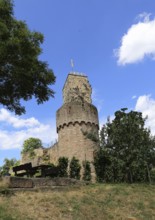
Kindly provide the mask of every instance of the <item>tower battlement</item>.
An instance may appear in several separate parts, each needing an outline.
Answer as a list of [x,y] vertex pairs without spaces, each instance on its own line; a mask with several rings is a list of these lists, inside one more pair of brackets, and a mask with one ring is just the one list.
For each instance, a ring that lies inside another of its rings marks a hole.
[[84,75],[80,73],[76,72],[75,73],[73,72],[74,73],[69,73],[63,88],[63,98],[64,104],[67,103],[77,100],[78,101],[82,100],[88,102],[88,103],[92,103],[91,97],[92,91],[92,89],[87,77],[87,76]]

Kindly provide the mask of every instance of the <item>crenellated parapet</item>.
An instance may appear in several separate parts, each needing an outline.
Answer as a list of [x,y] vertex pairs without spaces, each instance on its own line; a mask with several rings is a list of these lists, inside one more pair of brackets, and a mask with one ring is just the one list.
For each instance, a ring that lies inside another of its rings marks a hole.
[[96,128],[98,131],[99,126],[97,124],[89,122],[81,121],[82,122],[77,121],[73,122],[69,122],[68,124],[64,123],[62,126],[61,124],[57,130],[58,133],[61,129],[65,129],[65,127],[69,127],[70,125],[74,126],[77,125],[81,126],[85,125],[88,126],[86,125]]

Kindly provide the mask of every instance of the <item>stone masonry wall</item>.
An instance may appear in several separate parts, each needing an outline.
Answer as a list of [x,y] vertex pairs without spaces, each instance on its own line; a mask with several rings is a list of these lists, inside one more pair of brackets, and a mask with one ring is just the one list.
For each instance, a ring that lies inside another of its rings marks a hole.
[[90,84],[89,83],[87,76],[76,74],[70,73],[67,78],[63,89],[63,96],[64,104],[70,102],[74,101],[76,98],[77,100],[81,98],[85,101],[89,103],[91,103],[92,102],[91,97],[92,89]]
[[43,156],[43,150],[45,149],[41,148],[38,148],[40,149],[35,149],[34,151],[35,155],[34,157],[30,157],[30,154],[29,153],[25,153],[21,155],[21,164],[23,164],[31,162],[32,164],[32,166],[36,166],[40,164],[41,162],[42,164],[42,159],[41,159]]
[[98,126],[99,122],[98,121],[98,113],[96,107],[91,104],[88,103],[83,101],[82,102],[75,101],[68,103],[67,103],[62,106],[57,112],[57,131],[59,136],[59,129],[66,125],[69,126],[69,122],[70,123],[80,122],[79,123],[83,122],[87,123],[90,122],[90,123]]
[[[73,156],[74,156],[80,160],[81,162],[87,160],[91,162],[93,161],[93,154],[95,149],[97,149],[97,147],[95,143],[84,135],[83,131],[91,132],[92,130],[92,126],[90,123],[86,124],[84,122],[80,123],[77,122],[77,123],[66,126],[59,131],[59,145],[58,143],[59,149],[59,155],[60,157],[64,156],[69,158],[71,160]],[[93,131],[95,131],[97,135],[98,133],[98,126],[97,128],[94,124]]]

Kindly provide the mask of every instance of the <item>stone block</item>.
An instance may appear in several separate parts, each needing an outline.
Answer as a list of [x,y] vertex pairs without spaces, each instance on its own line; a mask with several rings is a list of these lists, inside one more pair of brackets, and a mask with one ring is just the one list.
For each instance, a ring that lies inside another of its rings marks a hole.
[[25,178],[15,177],[3,177],[3,181],[7,184],[9,188],[33,188],[33,183],[32,179]]

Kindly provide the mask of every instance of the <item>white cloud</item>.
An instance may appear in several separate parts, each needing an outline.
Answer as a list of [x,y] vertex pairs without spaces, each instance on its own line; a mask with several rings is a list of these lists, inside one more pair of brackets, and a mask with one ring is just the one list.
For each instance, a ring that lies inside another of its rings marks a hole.
[[137,100],[137,102],[135,108],[136,111],[140,111],[142,112],[144,117],[148,116],[148,118],[146,122],[146,126],[150,128],[151,130],[151,132],[154,136],[155,134],[155,99],[152,98],[151,95],[142,95],[144,96],[140,96]]
[[1,127],[0,131],[0,149],[11,149],[20,148],[22,145],[24,140],[25,140],[31,137],[35,137],[41,139],[43,143],[48,144],[55,141],[57,138],[56,130],[56,126],[55,122],[47,124],[40,123],[37,119],[33,118],[23,119],[19,117],[14,115],[8,111],[2,108],[1,110],[0,108],[0,118],[1,126],[3,129]]
[[150,16],[150,14],[144,13],[138,16],[139,21],[138,22],[138,23],[132,25],[124,35],[121,40],[121,45],[119,49],[114,50],[115,55],[118,59],[118,64],[121,65],[129,64],[134,63],[141,61],[146,57],[151,57],[149,58],[155,59],[155,19],[154,17],[151,21]]
[[20,117],[12,115],[10,112],[3,108],[1,109],[0,110],[0,122],[4,122],[9,124],[13,126],[14,128],[29,127],[39,126],[40,122],[39,124],[39,121],[32,117],[33,118],[25,119],[21,119]]

